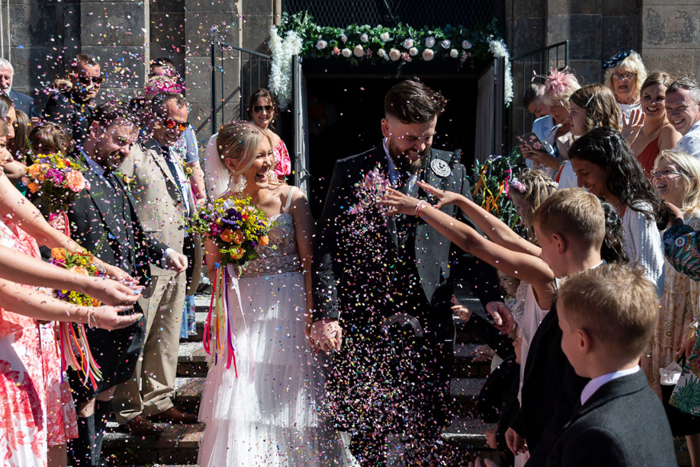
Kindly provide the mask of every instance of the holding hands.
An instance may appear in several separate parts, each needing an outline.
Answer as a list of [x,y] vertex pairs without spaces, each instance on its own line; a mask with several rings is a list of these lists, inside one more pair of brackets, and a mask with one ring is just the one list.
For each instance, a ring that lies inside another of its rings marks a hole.
[[320,319],[307,326],[307,336],[310,345],[315,353],[322,352],[327,353],[333,350],[340,350],[342,342],[342,336],[343,332],[341,327],[337,320],[332,320]]

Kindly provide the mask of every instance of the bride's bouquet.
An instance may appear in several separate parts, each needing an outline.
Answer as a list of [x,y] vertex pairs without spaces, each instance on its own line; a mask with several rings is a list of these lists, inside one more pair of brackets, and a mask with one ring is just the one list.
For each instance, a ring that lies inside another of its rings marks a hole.
[[222,265],[232,264],[237,267],[239,274],[250,262],[260,257],[258,246],[267,246],[269,242],[268,232],[271,226],[263,210],[251,204],[250,198],[229,198],[217,200],[203,209],[194,217],[190,231],[199,234],[213,241],[223,255]]
[[[235,331],[228,312],[229,291],[233,291],[242,309],[238,279],[243,269],[260,256],[258,248],[269,244],[268,230],[272,227],[263,210],[251,204],[250,198],[234,197],[218,200],[201,210],[193,219],[189,231],[200,234],[203,238],[210,239],[219,249],[223,257],[216,269],[216,275],[209,312],[205,325],[203,345],[215,364],[220,358],[226,359],[227,369],[233,365],[236,376],[238,375],[235,357]],[[237,268],[237,274],[227,274],[225,266],[229,264]]]
[[[56,322],[57,332],[61,350],[62,372],[70,365],[82,375],[82,381],[85,386],[89,380],[96,389],[96,381],[102,378],[99,367],[93,357],[89,346],[84,325],[80,323]],[[106,275],[106,271],[103,265],[95,262],[94,256],[86,252],[71,253],[62,248],[53,248],[51,254],[50,264],[62,267],[77,274],[95,277],[101,277]],[[100,307],[101,302],[85,294],[73,291],[55,289],[52,293],[56,298],[75,305],[90,307]],[[88,312],[88,325],[91,325],[91,314]]]

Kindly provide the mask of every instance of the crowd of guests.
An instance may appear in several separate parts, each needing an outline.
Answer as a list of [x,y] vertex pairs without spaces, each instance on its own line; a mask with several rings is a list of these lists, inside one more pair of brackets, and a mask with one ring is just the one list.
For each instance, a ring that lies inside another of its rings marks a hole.
[[[69,78],[58,82],[44,110],[37,111],[31,98],[12,90],[13,66],[0,58],[0,264],[0,419],[0,454],[8,465],[106,465],[100,449],[110,414],[135,435],[156,435],[164,429],[153,422],[207,422],[200,458],[201,465],[240,465],[265,461],[265,465],[386,465],[387,434],[408,432],[406,462],[450,465],[436,452],[437,436],[451,418],[446,402],[452,365],[453,313],[484,339],[501,360],[484,387],[479,406],[485,420],[498,423],[498,431],[487,434],[490,446],[512,452],[512,465],[676,465],[672,434],[685,436],[694,467],[700,465],[700,401],[689,388],[700,379],[697,360],[700,347],[697,231],[700,221],[700,88],[694,80],[646,70],[639,54],[630,51],[605,62],[605,83],[582,86],[570,70],[555,70],[525,91],[523,105],[538,117],[531,129],[540,142],[519,146],[527,166],[507,181],[509,195],[528,233],[525,239],[473,201],[464,166],[452,154],[430,148],[445,98],[423,84],[408,80],[393,87],[386,96],[382,146],[338,162],[317,234],[303,193],[285,183],[292,167],[285,144],[273,130],[276,111],[274,97],[264,88],[253,93],[247,106],[250,123],[228,123],[207,144],[207,166],[202,167],[182,83],[171,60],[153,60],[143,95],[126,102],[95,103],[104,79],[99,62],[88,54],[74,57]],[[223,258],[215,246],[187,230],[190,221],[209,200],[244,195],[275,221],[271,244],[262,259],[247,266],[230,290],[231,323],[235,323],[239,361],[235,373],[222,363],[211,367],[199,416],[178,410],[173,401],[179,341],[194,333],[194,300],[204,261],[212,279]],[[52,153],[81,164],[87,183],[58,214],[31,184],[31,167],[38,155]],[[80,369],[62,367],[66,350],[53,322],[81,323],[100,375],[89,385]],[[91,253],[106,275],[100,278],[77,274],[41,260],[57,254]],[[452,300],[451,276],[468,280],[494,323]],[[379,199],[363,200],[356,190],[375,167],[388,178]],[[98,307],[67,305],[41,288],[82,292],[102,302]],[[397,342],[404,342],[409,357],[384,352]],[[680,356],[687,360],[674,379],[667,376]],[[334,404],[330,422],[321,408],[327,400]],[[349,444],[335,431],[353,434]],[[363,213],[358,204],[377,201]],[[276,352],[265,346],[284,341]]]

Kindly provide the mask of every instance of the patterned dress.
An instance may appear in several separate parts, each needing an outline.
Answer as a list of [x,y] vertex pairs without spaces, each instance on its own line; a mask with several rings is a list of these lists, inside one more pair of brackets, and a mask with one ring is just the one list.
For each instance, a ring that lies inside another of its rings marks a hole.
[[[676,352],[680,344],[686,339],[692,335],[691,324],[696,317],[700,317],[700,282],[695,282],[687,275],[675,269],[667,258],[665,264],[665,273],[664,292],[661,298],[661,306],[656,326],[650,343],[642,359],[641,365],[653,390],[661,397],[660,375],[659,370],[676,360]],[[700,212],[696,212],[686,220],[685,224],[694,230],[700,228]]]
[[[36,320],[0,308],[0,402],[0,458],[5,466],[46,466],[48,447],[66,443],[68,439],[77,437],[77,425],[75,409],[71,398],[67,381],[61,382],[61,367],[52,324],[39,325]],[[31,236],[6,219],[0,219],[0,244],[33,257],[39,257],[38,245]]]

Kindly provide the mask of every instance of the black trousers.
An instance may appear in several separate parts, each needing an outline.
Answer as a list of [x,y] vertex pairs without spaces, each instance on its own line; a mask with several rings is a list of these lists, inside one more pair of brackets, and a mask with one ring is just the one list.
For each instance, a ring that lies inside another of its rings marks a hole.
[[350,432],[353,436],[351,450],[363,465],[383,465],[386,461],[386,442],[388,434],[394,433],[404,438],[407,455],[418,460],[430,455],[427,451],[434,447],[443,427],[450,423],[449,391],[453,362],[453,341],[444,337],[451,334],[444,329],[452,325],[450,313],[448,323],[438,320],[434,309],[427,309],[417,317],[424,333],[420,337],[411,326],[394,325],[387,329],[382,325],[388,313],[371,313],[342,322],[345,332],[343,348],[332,357],[326,388],[329,414],[339,430]]

